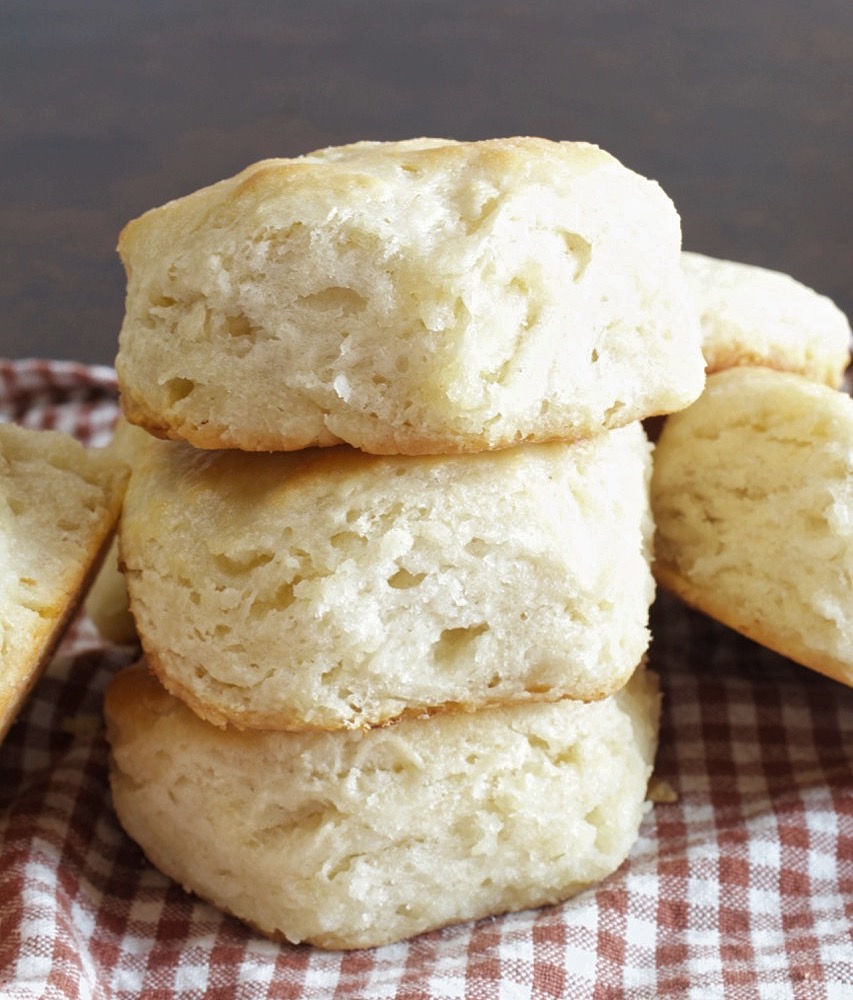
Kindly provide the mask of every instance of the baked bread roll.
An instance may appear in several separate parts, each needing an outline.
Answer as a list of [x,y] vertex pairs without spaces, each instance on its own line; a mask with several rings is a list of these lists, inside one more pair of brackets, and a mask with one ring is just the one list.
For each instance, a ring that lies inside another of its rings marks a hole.
[[657,529],[655,571],[658,581],[693,606],[781,654],[849,685],[853,678],[853,398],[797,375],[758,368],[740,368],[711,375],[701,399],[687,410],[667,420],[655,451],[652,500]]
[[648,500],[651,449],[637,423],[573,445],[556,443],[451,457],[371,456],[348,447],[287,453],[205,452],[177,442],[154,441],[134,467],[122,519],[120,544],[133,614],[146,655],[165,686],[212,723],[264,728],[353,728],[449,706],[473,707],[534,698],[601,698],[621,686],[648,646],[647,618],[654,588],[650,569],[652,529]]
[[25,699],[46,666],[66,626],[77,609],[111,537],[118,516],[128,471],[103,450],[88,450],[64,432],[28,429],[11,423],[0,423],[0,632],[0,738],[4,737]]
[[363,732],[312,733],[244,732],[210,726],[164,690],[142,664],[119,673],[105,694],[114,806],[121,824],[156,866],[186,888],[270,936],[335,949],[375,947],[450,924],[561,901],[609,875],[624,861],[637,836],[657,740],[659,701],[655,676],[640,669],[619,694],[596,703],[565,701],[498,708],[472,714],[442,714]]
[[680,221],[672,203],[658,185],[632,172],[604,151],[587,144],[518,138],[462,143],[432,139],[358,144],[319,151],[298,159],[263,160],[230,178],[147,213],[124,228],[118,248],[127,272],[126,310],[116,363],[127,417],[151,431],[205,448],[287,450],[345,442],[372,453],[410,454],[471,452],[536,441],[578,438],[657,413],[679,410],[699,396],[705,376],[697,317],[687,294],[680,261]]
[[708,373],[739,365],[762,366],[799,373],[815,381],[839,388],[850,360],[851,329],[846,316],[832,301],[784,273],[685,251],[682,257],[685,274],[699,313]]

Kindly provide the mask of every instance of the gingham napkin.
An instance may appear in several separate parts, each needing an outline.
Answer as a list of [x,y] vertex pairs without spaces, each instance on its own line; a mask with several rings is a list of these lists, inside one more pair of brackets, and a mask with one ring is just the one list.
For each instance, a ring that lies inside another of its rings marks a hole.
[[[111,1000],[303,998],[513,1000],[520,998],[696,998],[700,1000],[848,1000],[853,987],[853,691],[793,664],[661,596],[654,607],[651,665],[660,675],[665,698],[656,778],[673,793],[650,808],[628,861],[600,886],[560,906],[459,926],[372,951],[333,953],[272,943],[184,892],[150,866],[113,818],[107,780],[107,751],[101,721],[101,694],[114,671],[134,658],[136,650],[103,644],[85,617],[77,621],[0,749],[0,996],[9,1000],[60,998]],[[0,362],[0,419],[68,430],[90,445],[106,443],[118,411],[113,371],[60,362]]]

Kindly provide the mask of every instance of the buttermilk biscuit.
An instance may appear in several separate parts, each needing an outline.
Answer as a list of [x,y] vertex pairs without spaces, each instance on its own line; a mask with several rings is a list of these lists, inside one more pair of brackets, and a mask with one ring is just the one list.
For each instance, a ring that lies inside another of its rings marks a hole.
[[[133,618],[130,612],[125,578],[119,562],[117,538],[113,537],[110,547],[86,596],[83,607],[102,637],[108,641],[120,644],[135,644],[138,638]],[[132,467],[141,449],[151,440],[151,436],[120,418],[117,424],[113,438],[107,447],[122,463]]]
[[134,467],[121,524],[120,545],[133,613],[143,647],[164,685],[212,723],[264,728],[346,728],[374,725],[400,716],[452,705],[470,708],[492,703],[567,696],[588,699],[603,697],[623,683],[648,647],[647,614],[654,592],[650,568],[652,527],[648,503],[650,448],[638,423],[574,444],[554,443],[450,457],[372,456],[347,447],[267,454],[198,450],[180,442],[154,441]]
[[36,682],[79,603],[109,541],[118,515],[128,471],[104,451],[90,451],[65,433],[34,430],[7,423],[0,425],[0,666],[0,737],[5,735],[23,701]]
[[785,274],[751,265],[713,258],[685,251],[682,256],[684,271],[699,312],[703,338],[703,349],[709,373],[739,365],[755,365],[796,372],[833,388],[839,387],[850,360],[851,329],[846,316],[831,300]]
[[118,247],[127,272],[126,314],[120,338],[117,366],[127,416],[161,436],[182,438],[199,447],[281,451],[346,442],[368,452],[407,454],[471,452],[533,441],[578,438],[657,413],[676,411],[697,398],[705,378],[698,323],[680,266],[680,219],[662,189],[592,145],[517,138],[464,143],[432,139],[359,144],[319,151],[301,158],[261,161],[233,177],[147,213],[124,229]]
[[689,409],[667,420],[655,452],[652,501],[657,528],[655,574],[661,583],[694,606],[783,655],[848,684],[853,682],[853,401],[849,396],[796,375],[764,369],[737,368],[710,376],[703,397]]
[[186,888],[272,937],[337,949],[375,947],[457,922],[559,902],[611,874],[627,856],[637,836],[657,741],[659,702],[656,678],[640,669],[616,696],[591,704],[569,701],[497,708],[471,714],[441,714],[362,732],[315,733],[245,732],[211,727],[163,689],[141,664],[117,674],[105,697],[113,801],[120,823],[157,867]]
[[119,565],[117,539],[114,537],[97,574],[86,596],[84,608],[101,637],[110,642],[121,644],[134,644],[137,640],[135,624],[130,612],[125,579]]

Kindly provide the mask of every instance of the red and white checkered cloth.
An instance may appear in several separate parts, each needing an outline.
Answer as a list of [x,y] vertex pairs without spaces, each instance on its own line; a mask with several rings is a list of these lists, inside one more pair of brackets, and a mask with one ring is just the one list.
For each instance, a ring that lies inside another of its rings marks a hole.
[[[111,810],[101,709],[102,692],[114,671],[134,657],[134,650],[104,645],[84,618],[77,622],[0,749],[0,995],[7,1000],[70,998],[109,1000],[304,998],[511,1000],[518,998],[653,998],[846,1000],[853,992],[853,691],[800,667],[667,600],[660,598],[653,611],[652,665],[660,674],[665,697],[657,775],[677,792],[677,801],[657,804],[648,812],[629,860],[603,884],[562,905],[451,928],[385,948],[344,954],[272,943],[186,893],[151,867],[118,825]],[[0,418],[65,429],[91,444],[107,440],[118,409],[113,371],[59,362],[0,362]]]

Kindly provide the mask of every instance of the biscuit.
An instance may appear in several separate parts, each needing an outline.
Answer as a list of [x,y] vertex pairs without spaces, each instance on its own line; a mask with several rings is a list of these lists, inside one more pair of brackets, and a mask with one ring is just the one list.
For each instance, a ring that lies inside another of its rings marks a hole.
[[117,538],[114,537],[84,601],[84,609],[100,636],[109,642],[119,644],[135,644],[138,640],[135,624],[130,611],[125,578],[119,564]]
[[686,278],[700,315],[704,353],[709,373],[738,365],[761,366],[796,372],[833,388],[840,387],[850,359],[851,330],[847,318],[832,300],[780,272],[685,251],[682,256]]
[[637,837],[657,741],[659,699],[655,675],[640,669],[616,696],[594,703],[566,701],[497,708],[471,714],[442,714],[362,732],[300,733],[221,730],[206,723],[163,689],[143,665],[134,665],[115,676],[105,696],[113,801],[120,823],[156,867],[189,890],[272,937],[339,949],[375,947],[454,923],[558,902],[605,878],[624,861]]
[[116,362],[126,415],[160,436],[184,439],[199,447],[281,451],[346,442],[368,452],[393,454],[462,453],[555,439],[576,439],[647,416],[680,409],[698,397],[705,378],[698,323],[682,273],[680,219],[662,189],[591,144],[516,138],[462,143],[432,139],[357,144],[318,151],[300,158],[263,160],[231,178],[155,209],[125,226],[118,247],[127,272],[126,310]]
[[269,454],[197,450],[183,443],[154,440],[135,463],[121,522],[120,543],[132,610],[147,658],[167,688],[211,722],[262,728],[346,728],[376,725],[404,714],[566,695],[586,699],[605,697],[625,681],[648,647],[648,610],[655,589],[649,566],[653,531],[649,508],[650,446],[637,422],[576,444],[552,443],[458,456],[372,456],[346,446]]
[[[125,578],[119,563],[117,538],[114,537],[84,601],[84,608],[100,635],[109,642],[128,645],[138,643],[134,619],[130,612]],[[144,447],[151,436],[120,418],[108,447],[119,460],[131,467],[140,448]]]
[[119,512],[128,471],[103,450],[88,450],[67,434],[57,431],[35,430],[4,422],[0,427],[0,653],[0,738],[5,735],[33,686],[45,668],[65,628],[77,608],[111,538]]
[[780,654],[853,686],[853,398],[794,374],[759,368],[737,368],[709,376],[706,390],[696,404],[667,420],[655,451],[651,501],[657,529],[654,571],[660,583],[690,604]]

